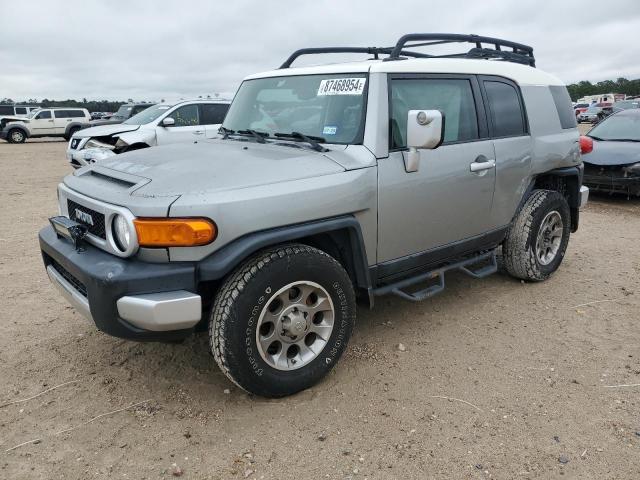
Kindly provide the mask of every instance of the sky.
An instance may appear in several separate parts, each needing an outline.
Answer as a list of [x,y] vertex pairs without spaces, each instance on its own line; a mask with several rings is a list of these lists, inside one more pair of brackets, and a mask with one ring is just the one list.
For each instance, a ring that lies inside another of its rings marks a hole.
[[[94,99],[156,101],[220,94],[231,98],[244,76],[276,68],[297,48],[323,46],[391,46],[405,33],[427,32],[472,33],[512,40],[533,46],[538,67],[556,75],[566,82],[640,77],[640,0],[610,0],[605,2],[590,0],[384,0],[236,0],[227,2],[191,0],[22,0],[17,8],[5,8],[11,0],[0,0],[0,98],[25,99]],[[308,59],[306,64],[338,61],[344,58],[329,57]]]

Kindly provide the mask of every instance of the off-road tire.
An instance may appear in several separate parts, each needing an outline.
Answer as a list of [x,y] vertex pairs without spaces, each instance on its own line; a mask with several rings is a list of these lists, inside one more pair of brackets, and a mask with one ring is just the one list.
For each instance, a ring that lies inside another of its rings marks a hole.
[[[231,381],[249,393],[266,397],[280,397],[292,394],[311,387],[326,375],[337,362],[345,349],[354,327],[356,316],[356,304],[353,286],[347,273],[337,260],[320,250],[301,244],[286,244],[264,250],[251,257],[228,276],[216,296],[209,321],[209,338],[211,351],[219,367]],[[321,352],[309,363],[294,370],[278,370],[267,363],[258,350],[256,335],[258,319],[269,300],[269,294],[297,281],[310,281],[322,286],[330,296],[334,307],[334,326],[329,338]]]
[[[26,141],[27,137],[25,133],[20,129],[16,128],[13,128],[7,132],[7,136],[6,138],[9,143],[23,143]],[[14,138],[14,134],[17,138],[20,135],[19,139]]]
[[[569,241],[571,224],[569,207],[565,198],[560,192],[548,190],[534,190],[516,217],[509,230],[502,247],[504,267],[511,276],[519,279],[531,281],[543,281],[556,271],[563,259]],[[539,231],[542,223],[546,216],[553,211],[559,212],[562,222],[562,234],[559,249],[551,262],[546,265],[540,263],[535,251]]]

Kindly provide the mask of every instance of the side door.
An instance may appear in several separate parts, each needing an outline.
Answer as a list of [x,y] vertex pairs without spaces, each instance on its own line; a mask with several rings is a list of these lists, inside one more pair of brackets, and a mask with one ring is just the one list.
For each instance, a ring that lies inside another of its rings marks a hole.
[[214,103],[204,103],[200,105],[200,123],[205,129],[205,134],[207,138],[212,138],[216,136],[219,128],[223,122],[229,107],[229,104]]
[[[533,151],[533,143],[522,94],[517,84],[503,77],[487,76],[480,76],[479,80],[487,109],[487,113],[489,132],[494,144],[496,167],[496,185],[492,210],[492,219],[493,227],[498,228],[510,223],[530,182],[531,174],[531,162]],[[554,107],[545,103],[541,97],[532,103],[532,107],[539,103],[540,108]],[[531,87],[545,89],[544,93],[549,97],[547,87]]]
[[60,135],[64,134],[68,123],[72,122],[71,113],[69,110],[53,110],[55,130],[55,134]]
[[[425,75],[404,74],[389,76],[389,157],[378,162],[379,206],[378,263],[400,260],[398,267],[414,268],[433,261],[435,256],[451,250],[457,244],[465,244],[487,233],[491,226],[491,211],[495,180],[494,147],[489,137],[484,106],[477,78],[472,75]],[[409,173],[405,170],[407,111],[418,109],[438,109],[444,114],[444,143],[434,150],[421,150],[421,159],[418,171]]]
[[204,137],[205,129],[200,123],[199,103],[180,106],[168,114],[163,118],[173,118],[175,122],[173,126],[166,127],[162,125],[161,120],[156,128],[157,143],[160,145],[172,143],[190,142]]
[[52,110],[42,110],[35,114],[34,118],[30,120],[29,124],[29,128],[32,135],[50,135],[55,133],[55,120],[52,114]]

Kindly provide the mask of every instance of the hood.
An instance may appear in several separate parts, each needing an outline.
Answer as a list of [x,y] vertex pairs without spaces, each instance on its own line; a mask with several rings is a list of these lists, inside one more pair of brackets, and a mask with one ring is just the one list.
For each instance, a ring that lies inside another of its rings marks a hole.
[[9,116],[0,116],[0,121],[6,122],[19,121],[27,123],[29,122],[29,119],[25,117],[21,117],[8,115]]
[[640,142],[599,141],[593,139],[593,151],[582,156],[583,163],[601,166],[628,165],[640,162]]
[[134,151],[114,156],[100,162],[99,166],[104,170],[111,170],[151,180],[135,190],[132,194],[148,197],[162,197],[180,195],[185,193],[194,194],[247,188],[339,173],[346,170],[332,158],[333,152],[319,152],[297,147],[228,140],[216,140],[185,144],[175,144]]
[[107,136],[119,133],[127,132],[136,130],[140,128],[140,125],[126,125],[122,123],[118,124],[95,126],[91,126],[76,132],[75,136],[83,138],[92,137],[96,137]]

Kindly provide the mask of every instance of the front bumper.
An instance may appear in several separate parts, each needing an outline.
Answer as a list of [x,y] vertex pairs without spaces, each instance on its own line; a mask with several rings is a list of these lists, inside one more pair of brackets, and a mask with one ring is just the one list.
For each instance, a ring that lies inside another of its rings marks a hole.
[[640,177],[626,177],[608,175],[605,173],[599,175],[597,174],[590,173],[584,175],[583,183],[589,186],[593,191],[609,193],[617,193],[632,196],[640,196]]
[[93,148],[82,148],[82,145],[87,141],[80,143],[76,149],[68,148],[66,154],[68,160],[74,168],[78,168],[95,163],[97,161],[103,160],[115,155],[115,153],[107,149]]
[[98,329],[113,336],[141,341],[166,341],[183,339],[191,333],[202,316],[201,297],[196,293],[196,265],[190,262],[160,263],[150,263],[116,257],[90,245],[84,245],[84,251],[77,251],[70,241],[58,237],[52,227],[48,226],[40,231],[39,240],[45,266],[50,279],[66,299],[83,315],[94,322]]

